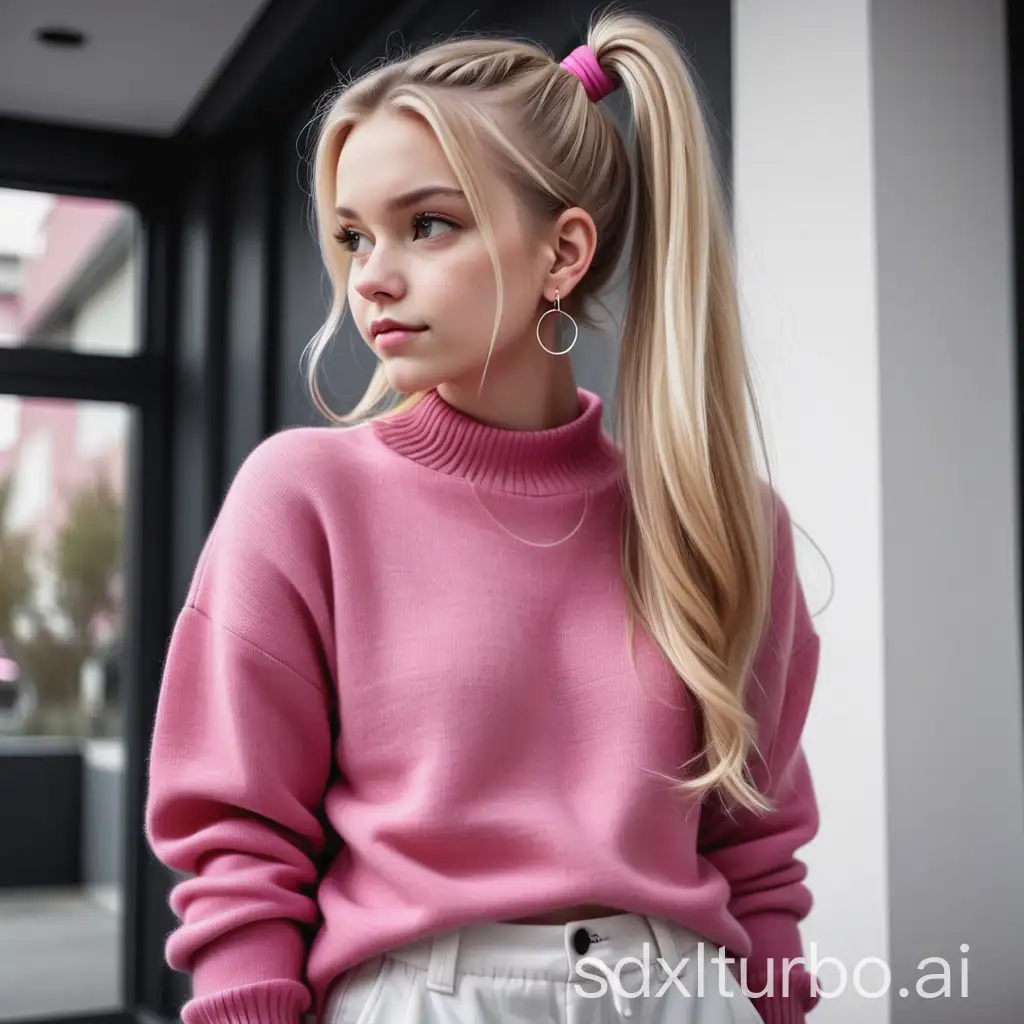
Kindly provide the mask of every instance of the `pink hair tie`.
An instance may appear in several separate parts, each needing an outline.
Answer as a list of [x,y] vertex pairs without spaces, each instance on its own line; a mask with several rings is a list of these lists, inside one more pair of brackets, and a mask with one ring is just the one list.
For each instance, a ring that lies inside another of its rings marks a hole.
[[576,48],[561,62],[561,66],[576,76],[582,83],[590,100],[594,102],[598,102],[615,90],[616,86],[612,79],[601,68],[592,50],[585,44]]

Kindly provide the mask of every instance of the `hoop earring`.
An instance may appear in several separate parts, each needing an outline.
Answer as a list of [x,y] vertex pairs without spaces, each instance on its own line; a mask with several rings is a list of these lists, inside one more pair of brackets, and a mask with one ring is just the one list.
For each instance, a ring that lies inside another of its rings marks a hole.
[[[565,355],[569,353],[574,346],[578,337],[579,332],[577,323],[571,315],[561,310],[559,293],[556,289],[555,307],[545,312],[538,320],[536,330],[536,334],[538,342],[545,351],[553,355]],[[552,314],[560,314],[568,318],[573,325],[574,335],[572,342],[565,350],[557,351],[548,348],[541,339],[540,332],[541,325],[545,317]]]

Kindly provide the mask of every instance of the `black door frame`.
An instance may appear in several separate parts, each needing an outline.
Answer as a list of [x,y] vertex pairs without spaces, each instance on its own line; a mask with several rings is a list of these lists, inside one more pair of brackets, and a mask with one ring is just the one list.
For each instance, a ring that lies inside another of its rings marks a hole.
[[[132,410],[129,438],[125,520],[125,601],[123,673],[130,680],[150,680],[161,658],[162,632],[166,619],[166,562],[159,539],[165,529],[168,505],[167,446],[171,393],[165,372],[173,336],[172,278],[173,206],[158,190],[159,180],[152,169],[163,166],[172,175],[173,144],[137,136],[48,125],[0,118],[0,181],[4,186],[122,201],[136,208],[141,229],[134,243],[139,264],[139,353],[122,358],[39,348],[0,349],[0,380],[5,393],[29,397],[123,403]],[[144,749],[138,741],[142,722],[152,715],[152,686],[124,687],[125,807],[127,834],[134,837],[125,862],[123,915],[124,1007],[138,1007],[140,962],[134,937],[140,932],[139,850],[134,838],[139,831]],[[65,1019],[110,1024],[134,1019],[135,1014],[126,1012],[74,1016]]]

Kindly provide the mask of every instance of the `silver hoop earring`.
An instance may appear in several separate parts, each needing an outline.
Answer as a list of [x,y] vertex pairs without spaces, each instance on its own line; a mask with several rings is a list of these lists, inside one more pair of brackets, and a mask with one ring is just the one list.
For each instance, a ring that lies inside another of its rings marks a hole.
[[[579,332],[577,323],[571,315],[561,310],[560,303],[559,293],[556,289],[555,307],[547,311],[539,318],[536,329],[536,334],[538,342],[545,351],[553,355],[565,355],[569,353],[574,346],[578,337]],[[541,325],[545,317],[552,314],[560,314],[568,318],[573,325],[574,333],[573,340],[565,350],[557,351],[547,348],[541,338],[540,333]]]

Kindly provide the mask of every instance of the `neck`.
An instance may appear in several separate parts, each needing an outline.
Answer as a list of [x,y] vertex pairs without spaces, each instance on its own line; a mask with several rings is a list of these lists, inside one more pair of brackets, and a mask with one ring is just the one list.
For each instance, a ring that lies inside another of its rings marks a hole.
[[547,430],[570,423],[579,413],[579,401],[571,363],[567,357],[554,357],[546,353],[535,343],[531,346],[510,346],[510,353],[522,353],[526,356],[512,361],[500,355],[492,359],[481,389],[480,370],[476,369],[464,380],[458,379],[440,384],[435,389],[447,404],[482,423],[509,430]]
[[535,496],[568,493],[600,486],[615,479],[621,467],[620,452],[602,430],[602,402],[597,395],[580,388],[574,391],[572,415],[557,425],[535,429],[495,426],[493,409],[484,421],[449,404],[438,389],[430,389],[421,401],[400,415],[385,415],[371,422],[378,438],[392,449],[427,468],[491,490]]

